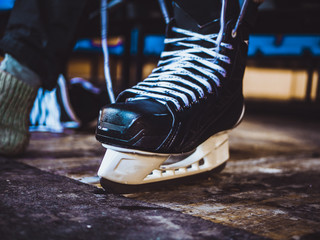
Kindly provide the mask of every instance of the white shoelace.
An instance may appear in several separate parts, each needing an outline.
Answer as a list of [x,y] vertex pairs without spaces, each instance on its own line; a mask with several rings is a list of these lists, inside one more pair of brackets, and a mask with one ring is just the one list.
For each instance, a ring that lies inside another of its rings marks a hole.
[[[66,81],[62,75],[60,75],[58,80],[58,84],[60,88],[61,100],[65,102],[64,106],[60,106],[57,99],[57,87],[51,91],[45,90],[43,88],[39,88],[38,93],[31,111],[29,120],[30,122],[29,131],[34,132],[56,132],[58,133],[63,132],[64,128],[78,128],[80,124],[78,123],[80,122],[75,115],[66,102],[69,101],[64,90],[66,87]],[[61,107],[65,107],[64,108],[71,120],[67,122],[61,122]]]
[[[136,97],[128,99],[130,101],[145,98],[152,98],[164,104],[171,101],[179,112],[183,108],[188,107],[199,99],[204,98],[206,94],[210,94],[214,92],[214,88],[220,85],[220,79],[215,75],[216,71],[224,77],[227,75],[225,69],[217,64],[217,60],[230,64],[230,58],[218,52],[221,47],[232,49],[232,45],[227,43],[219,42],[219,35],[222,33],[204,35],[180,28],[174,27],[171,30],[185,37],[169,38],[165,39],[165,44],[171,44],[182,47],[182,49],[171,51],[165,51],[161,54],[161,58],[156,69],[142,82],[131,88],[125,91],[136,95]],[[198,43],[199,41],[211,43],[212,47],[208,48],[202,46]],[[200,57],[199,54],[204,54],[209,57]],[[203,78],[203,75],[208,76]]]
[[[172,102],[178,111],[185,107],[189,107],[193,103],[200,99],[205,97],[204,86],[208,93],[213,93],[213,88],[220,85],[220,80],[215,73],[218,72],[224,77],[226,73],[225,69],[215,63],[217,59],[230,64],[230,60],[227,56],[220,54],[220,47],[232,49],[232,45],[222,42],[225,25],[225,17],[228,0],[222,0],[220,20],[220,30],[218,34],[214,34],[204,35],[179,28],[174,28],[171,30],[187,37],[165,39],[165,43],[178,45],[186,47],[185,49],[167,52],[162,52],[162,58],[168,58],[159,62],[158,66],[147,79],[130,89],[125,90],[124,92],[132,93],[136,96],[126,100],[131,101],[141,99],[152,98],[163,104],[167,104],[167,102]],[[104,68],[105,68],[107,88],[111,102],[114,103],[114,98],[109,70],[108,59],[107,38],[107,0],[102,0],[101,5],[101,15],[103,52],[105,61]],[[232,37],[235,38],[239,27],[244,17],[249,1],[250,0],[244,0],[242,5],[241,10],[234,28],[232,31]],[[169,14],[164,0],[158,0],[167,25],[169,22]],[[212,48],[205,48],[195,42],[200,40],[206,41],[216,45]],[[208,58],[197,57],[197,53],[203,53],[212,56]],[[192,73],[198,71],[206,75],[206,78],[199,74]],[[187,76],[191,81],[184,78],[183,76]]]
[[56,98],[56,89],[50,91],[40,88],[39,90],[32,109],[30,115],[30,123],[29,130],[32,131],[59,132],[63,132],[63,127],[60,121],[60,108]]

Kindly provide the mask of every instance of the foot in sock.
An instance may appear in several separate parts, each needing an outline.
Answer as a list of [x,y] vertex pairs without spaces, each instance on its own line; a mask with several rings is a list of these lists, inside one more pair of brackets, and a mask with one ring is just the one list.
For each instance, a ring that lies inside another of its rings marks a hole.
[[29,141],[28,124],[29,116],[40,82],[36,74],[31,70],[21,64],[8,54],[7,54],[0,67],[0,133],[1,131],[0,140],[0,155],[12,156],[20,154],[24,152],[27,146]]

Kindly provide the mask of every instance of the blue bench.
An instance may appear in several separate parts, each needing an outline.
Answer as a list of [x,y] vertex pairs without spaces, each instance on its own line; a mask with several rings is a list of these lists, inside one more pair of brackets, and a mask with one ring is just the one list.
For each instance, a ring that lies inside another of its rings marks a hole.
[[0,3],[0,11],[7,11],[13,8],[14,2],[14,0],[1,0]]
[[[283,56],[288,57],[301,57],[308,52],[311,56],[320,57],[320,35],[283,35],[279,36],[270,34],[266,35],[262,34],[252,34],[250,36],[248,54],[249,57],[261,56],[270,57],[279,57]],[[144,39],[144,43],[143,54],[147,56],[159,56],[164,47],[163,41],[165,36],[161,35],[147,35]],[[75,46],[75,51],[80,51],[101,52],[101,45],[96,43],[91,39],[80,39]],[[125,50],[123,44],[120,40],[119,43],[115,45],[109,45],[109,51],[111,55],[121,56]],[[131,54],[135,55],[137,51],[136,42],[132,37],[131,48]]]

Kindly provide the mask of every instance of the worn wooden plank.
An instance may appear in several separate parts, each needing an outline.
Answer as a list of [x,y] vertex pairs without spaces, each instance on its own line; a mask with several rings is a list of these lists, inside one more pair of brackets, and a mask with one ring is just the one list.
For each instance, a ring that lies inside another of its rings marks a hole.
[[106,194],[100,189],[68,178],[43,171],[12,160],[0,157],[0,232],[2,240],[25,239],[39,239],[68,240],[77,239],[81,240],[118,239],[239,239],[260,239],[260,237],[240,229],[233,228],[188,215],[152,204],[122,197],[118,195]]
[[[199,181],[185,185],[173,186],[168,186],[164,189],[152,192],[126,195],[127,197],[169,208],[188,214],[200,217],[206,220],[249,231],[249,232],[274,239],[301,239],[309,237],[314,238],[319,237],[320,221],[320,176],[320,123],[314,120],[298,119],[275,116],[262,116],[247,115],[242,124],[230,134],[230,147],[231,157],[224,171],[220,174],[209,179]],[[46,171],[85,181],[98,185],[90,178],[94,176],[105,151],[94,138],[93,132],[68,132],[63,134],[33,134],[27,154],[18,160]]]

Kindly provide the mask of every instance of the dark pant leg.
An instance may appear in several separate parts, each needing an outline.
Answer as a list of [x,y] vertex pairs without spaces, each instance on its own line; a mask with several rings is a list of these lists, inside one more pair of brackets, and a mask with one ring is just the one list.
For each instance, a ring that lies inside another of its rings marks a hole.
[[15,5],[10,16],[4,37],[0,42],[0,48],[3,53],[9,53],[20,62],[39,74],[44,88],[50,89],[54,87],[56,83],[58,75],[62,70],[65,62],[73,46],[74,38],[78,23],[85,7],[87,0],[16,0]]

